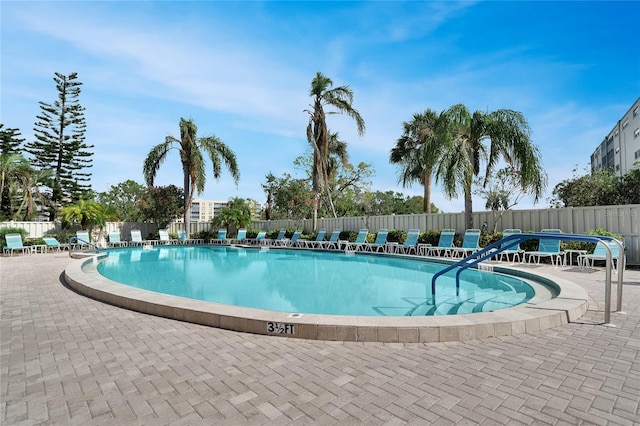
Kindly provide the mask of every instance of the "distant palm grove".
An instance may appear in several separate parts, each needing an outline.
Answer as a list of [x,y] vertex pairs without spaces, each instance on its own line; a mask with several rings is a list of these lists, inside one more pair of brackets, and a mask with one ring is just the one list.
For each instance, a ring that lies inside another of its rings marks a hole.
[[[472,228],[472,194],[486,199],[484,208],[496,212],[512,208],[526,195],[538,202],[547,188],[547,179],[538,147],[533,143],[528,122],[521,112],[505,109],[473,112],[460,103],[440,112],[428,108],[399,123],[400,133],[396,141],[389,141],[389,161],[397,167],[398,182],[406,188],[416,184],[423,188],[423,196],[407,196],[398,192],[373,190],[371,179],[376,173],[370,164],[350,160],[348,142],[330,128],[329,117],[338,113],[351,119],[360,138],[365,135],[365,121],[356,107],[355,95],[348,85],[335,86],[329,77],[317,71],[309,87],[310,103],[303,110],[307,117],[306,139],[309,144],[291,166],[302,176],[267,174],[261,184],[266,200],[234,199],[216,221],[216,227],[247,221],[249,200],[263,203],[262,218],[267,219],[294,219],[313,218],[315,229],[318,217],[336,217],[440,212],[431,200],[431,187],[438,183],[448,199],[464,199],[466,228]],[[107,221],[151,222],[165,224],[182,216],[188,231],[189,208],[195,194],[204,190],[208,175],[218,180],[225,171],[238,183],[242,166],[233,150],[233,141],[223,141],[214,136],[199,137],[194,119],[179,118],[179,137],[170,136],[150,147],[146,158],[140,158],[145,184],[129,180],[113,185],[105,192],[96,193],[91,187],[92,145],[85,141],[86,124],[80,100],[81,86],[77,73],[65,75],[56,72],[53,78],[58,95],[54,102],[39,102],[41,112],[34,120],[34,140],[26,142],[19,129],[0,125],[0,221],[61,220],[67,228],[101,226]],[[550,204],[554,207],[640,203],[640,171],[635,169],[626,176],[618,177],[609,172],[574,177],[555,186]],[[156,175],[164,161],[175,155],[170,165],[182,167],[183,181],[164,187],[154,187]]]

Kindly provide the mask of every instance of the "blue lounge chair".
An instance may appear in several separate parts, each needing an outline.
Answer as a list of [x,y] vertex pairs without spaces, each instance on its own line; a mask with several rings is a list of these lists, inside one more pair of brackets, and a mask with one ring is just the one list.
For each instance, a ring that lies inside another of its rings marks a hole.
[[612,262],[612,267],[614,271],[620,268],[620,263],[624,254],[621,255],[619,245],[612,241],[603,242],[605,241],[599,241],[596,246],[593,253],[580,255],[578,257],[578,262],[579,268],[590,267],[594,266],[594,261],[606,261],[607,255],[605,244],[608,246],[611,252]]
[[323,242],[326,234],[326,229],[321,229],[317,234],[315,239],[313,240],[300,240],[297,242],[297,246],[303,248],[315,248],[317,247],[319,243]]
[[341,231],[340,229],[334,229],[332,233],[327,241],[320,241],[315,243],[315,248],[328,250],[329,249],[339,249],[342,243],[339,240],[339,238]]
[[119,231],[113,231],[108,233],[108,239],[109,237],[108,246],[111,247],[120,247],[125,246],[128,244],[126,242],[121,240]]
[[221,245],[226,243],[227,241],[226,234],[227,236],[227,230],[224,228],[220,228],[217,233],[217,237],[215,239],[211,239],[210,242],[212,244],[216,244]]
[[61,244],[56,238],[50,237],[43,237],[43,239],[46,245],[46,251],[60,251],[65,249],[68,248],[68,244]]
[[4,249],[4,253],[10,253],[10,256],[12,256],[14,251],[20,251],[24,254],[26,251],[30,255],[32,252],[31,247],[23,245],[22,238],[20,234],[5,234],[6,247]]
[[368,236],[368,229],[363,228],[359,232],[354,242],[347,242],[345,247],[345,251],[356,251],[363,250],[366,244],[366,240]]
[[[496,261],[510,261],[509,256],[512,255],[512,262],[520,262],[524,261],[524,255],[523,257],[524,250],[521,249],[519,243],[518,244],[507,249],[499,253],[496,257]],[[503,234],[502,238],[505,238],[509,236],[514,235],[520,234],[523,232],[519,229],[505,229],[502,234]]]
[[76,232],[76,242],[74,246],[74,248],[85,249],[89,249],[93,247],[91,240],[89,231],[85,230],[79,230],[77,231]]
[[294,246],[298,241],[302,233],[302,230],[296,230],[290,239],[284,238],[280,241],[280,242],[276,244],[283,247],[294,247]]
[[[528,257],[529,263],[532,263],[532,259],[537,264],[539,264],[541,258],[545,257],[549,258],[554,267],[559,266],[561,260],[563,256],[560,250],[561,238],[555,239],[540,239],[538,249],[537,251],[525,252]],[[563,232],[558,229],[543,229],[540,233],[560,234]]]
[[[178,239],[181,244],[203,244],[205,240],[201,239],[197,239],[191,238],[187,239],[186,236],[186,231],[184,230],[178,230]],[[226,236],[226,232],[225,230],[225,234]]]
[[285,237],[286,231],[286,229],[281,229],[275,239],[271,239],[265,238],[262,240],[262,244],[267,245],[276,245],[280,244]]
[[450,250],[453,246],[454,239],[455,235],[455,229],[443,229],[440,234],[439,241],[437,246],[429,246],[425,247],[427,256],[431,256],[435,255],[440,256],[442,252],[442,256],[448,256]]
[[407,234],[407,237],[404,244],[400,244],[395,247],[395,252],[405,254],[411,254],[412,251],[414,255],[417,255],[417,248],[420,231],[419,229],[410,229]]
[[259,231],[255,238],[256,239],[248,239],[247,241],[251,244],[257,245],[262,244],[266,236],[266,231]]
[[364,251],[375,252],[386,252],[387,247],[386,242],[387,244],[388,230],[386,229],[379,230],[373,243],[368,243],[363,246]]
[[461,247],[452,247],[449,251],[449,255],[452,257],[458,257],[462,258],[466,257],[475,252],[479,250],[479,242],[481,233],[481,229],[467,229],[465,233]]
[[246,234],[247,232],[246,228],[240,228],[235,239],[231,239],[230,242],[232,244],[246,244],[247,242]]

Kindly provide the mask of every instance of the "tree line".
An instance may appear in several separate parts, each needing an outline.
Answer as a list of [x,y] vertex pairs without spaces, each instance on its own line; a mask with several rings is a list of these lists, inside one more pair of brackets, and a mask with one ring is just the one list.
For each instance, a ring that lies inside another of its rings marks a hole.
[[[305,112],[308,116],[306,135],[308,150],[294,161],[293,168],[302,172],[303,177],[296,178],[287,173],[277,177],[269,172],[261,185],[266,197],[263,215],[266,219],[296,219],[313,217],[315,226],[319,217],[401,214],[440,211],[431,201],[432,184],[441,184],[448,199],[464,198],[466,228],[472,228],[472,194],[481,195],[486,201],[485,207],[498,215],[512,207],[525,195],[532,195],[536,203],[546,189],[547,181],[538,147],[532,142],[529,124],[521,112],[505,109],[472,112],[460,103],[440,112],[427,108],[402,124],[402,133],[390,150],[389,162],[397,166],[399,183],[406,187],[416,184],[423,186],[423,196],[408,196],[392,191],[372,191],[370,179],[375,173],[371,165],[363,162],[352,164],[348,152],[348,143],[329,127],[327,120],[330,115],[343,114],[354,120],[359,136],[365,133],[365,121],[354,105],[354,93],[348,85],[334,87],[332,79],[318,72],[311,82],[309,93],[311,101]],[[96,193],[91,189],[92,146],[86,142],[84,110],[79,101],[81,86],[76,72],[66,75],[55,73],[54,78],[58,96],[54,103],[39,102],[40,110],[34,125],[34,140],[26,144],[19,129],[0,127],[0,220],[30,220],[39,215],[81,225],[109,220],[150,221],[163,225],[182,215],[188,230],[192,198],[203,191],[207,180],[207,157],[214,179],[219,179],[225,168],[237,184],[240,178],[239,163],[232,148],[215,135],[200,137],[194,120],[180,118],[179,137],[167,136],[163,142],[150,148],[141,165],[146,186],[130,180],[111,186],[106,192]],[[605,172],[561,182],[554,188],[552,206],[611,204],[639,202],[639,171],[635,170],[621,179]],[[184,174],[182,185],[153,186],[159,167],[175,150]],[[247,210],[247,200],[233,198],[221,218],[243,218]]]

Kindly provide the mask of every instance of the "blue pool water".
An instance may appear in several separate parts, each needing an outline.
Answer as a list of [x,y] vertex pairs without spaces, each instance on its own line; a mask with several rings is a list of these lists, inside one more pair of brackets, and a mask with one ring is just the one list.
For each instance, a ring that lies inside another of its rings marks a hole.
[[534,296],[534,291],[528,284],[514,277],[477,270],[466,270],[462,273],[459,295],[455,291],[455,271],[438,279],[436,306],[431,301],[431,277],[444,265],[387,256],[349,255],[342,253],[279,249],[264,250],[214,246],[168,246],[149,249],[135,248],[109,250],[109,257],[97,266],[99,273],[113,281],[150,291],[224,304],[285,312],[336,315],[388,316],[447,315],[498,310],[526,302]]

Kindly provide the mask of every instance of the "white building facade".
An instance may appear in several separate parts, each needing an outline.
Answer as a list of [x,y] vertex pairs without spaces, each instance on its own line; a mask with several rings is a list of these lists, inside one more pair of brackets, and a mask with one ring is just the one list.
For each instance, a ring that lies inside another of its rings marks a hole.
[[631,169],[640,167],[640,96],[632,105],[626,113],[616,124],[602,142],[596,149],[591,156],[591,169],[592,173],[603,170],[608,169],[614,172],[616,176],[622,176],[628,173]]

